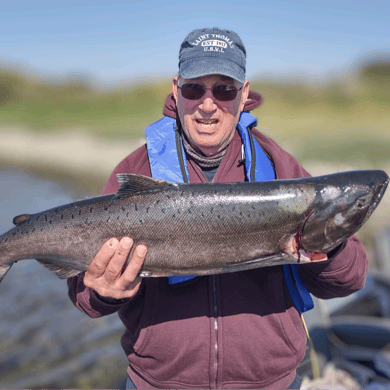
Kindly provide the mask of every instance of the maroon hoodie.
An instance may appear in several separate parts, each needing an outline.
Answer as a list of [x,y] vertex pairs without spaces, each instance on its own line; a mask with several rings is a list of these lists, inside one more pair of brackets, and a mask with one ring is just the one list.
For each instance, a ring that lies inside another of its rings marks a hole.
[[[279,389],[288,387],[295,378],[297,367],[305,355],[306,338],[300,315],[294,307],[285,283],[282,265],[246,271],[198,278],[170,286],[166,278],[145,278],[136,296],[123,303],[105,303],[90,289],[84,286],[82,275],[68,280],[70,297],[77,307],[91,317],[97,317],[117,312],[126,327],[122,340],[122,345],[129,361],[128,374],[138,388],[260,388]],[[346,245],[325,262],[300,265],[300,272],[305,285],[313,295],[324,299],[346,296],[363,287],[367,271],[367,259],[363,246],[354,235],[347,240]],[[295,159],[268,137],[253,129],[254,136],[272,160],[278,179],[305,177],[309,175]],[[214,182],[245,182],[244,166],[238,162],[241,158],[241,140],[237,132],[214,178]],[[147,155],[146,146],[142,146],[123,160],[115,169],[104,188],[102,194],[117,192],[118,186],[115,174],[120,173],[135,173],[151,176]],[[190,159],[188,163],[190,181],[196,184],[207,181],[201,170]],[[176,108],[171,94],[167,99],[163,114],[176,118]],[[248,111],[261,103],[261,96],[252,92],[244,109]]]

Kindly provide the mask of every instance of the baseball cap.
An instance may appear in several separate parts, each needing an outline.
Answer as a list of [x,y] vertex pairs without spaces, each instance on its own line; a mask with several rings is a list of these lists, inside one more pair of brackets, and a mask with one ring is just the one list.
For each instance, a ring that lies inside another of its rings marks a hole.
[[246,50],[239,36],[233,31],[216,28],[205,28],[195,30],[188,34],[181,45],[179,55],[179,72],[182,77],[186,79],[190,79],[215,74],[225,75],[243,83],[245,82],[246,62]]

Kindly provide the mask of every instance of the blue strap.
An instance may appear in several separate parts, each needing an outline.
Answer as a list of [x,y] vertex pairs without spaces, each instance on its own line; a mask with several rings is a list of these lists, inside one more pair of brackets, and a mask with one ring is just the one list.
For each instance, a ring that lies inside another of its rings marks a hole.
[[296,264],[291,264],[289,265],[283,265],[285,281],[287,285],[291,298],[296,309],[301,313],[303,313],[313,308],[314,304],[313,300],[309,292],[303,282],[300,276],[299,270],[299,266]]
[[[147,149],[152,177],[168,181],[179,183],[184,183],[183,179],[176,146],[175,131],[175,119],[166,116],[147,127],[145,130],[147,141]],[[184,146],[181,144],[184,160],[184,164],[188,178],[188,167],[185,159]]]

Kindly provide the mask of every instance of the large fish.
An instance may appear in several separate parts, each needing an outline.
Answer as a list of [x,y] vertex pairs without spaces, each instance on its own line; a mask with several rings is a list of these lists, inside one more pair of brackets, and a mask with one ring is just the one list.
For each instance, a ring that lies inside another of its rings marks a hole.
[[208,184],[177,184],[137,175],[119,174],[118,179],[121,189],[115,194],[101,196],[72,203],[35,214],[23,214],[14,218],[15,227],[0,237],[0,281],[15,261],[36,258],[45,266],[57,272],[59,277],[66,278],[87,270],[92,260],[104,242],[112,237],[131,236],[136,244],[145,243],[149,250],[140,276],[203,275],[238,271],[271,265],[325,260],[327,252],[333,249],[358,230],[370,216],[382,198],[389,181],[387,174],[382,171],[353,171],[317,177],[252,183]]

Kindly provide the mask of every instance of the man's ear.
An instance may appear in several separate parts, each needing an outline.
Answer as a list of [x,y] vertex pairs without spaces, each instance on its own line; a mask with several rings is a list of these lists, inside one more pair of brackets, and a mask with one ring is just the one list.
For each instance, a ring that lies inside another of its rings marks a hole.
[[248,98],[249,92],[249,80],[245,80],[245,82],[242,89],[240,107],[240,111],[241,113],[244,109],[245,104]]
[[175,76],[172,81],[172,89],[175,101],[177,102],[178,101],[177,97],[178,99],[178,76]]

